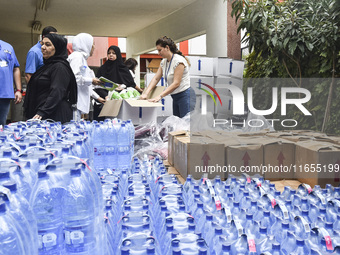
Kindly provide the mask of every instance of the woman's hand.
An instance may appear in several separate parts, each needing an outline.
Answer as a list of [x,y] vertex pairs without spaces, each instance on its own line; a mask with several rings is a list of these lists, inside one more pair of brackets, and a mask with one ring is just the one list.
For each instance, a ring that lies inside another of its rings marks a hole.
[[94,85],[103,85],[104,83],[97,78],[95,78],[97,77],[93,78],[92,83]]
[[43,117],[37,114],[31,119],[36,119],[41,120],[42,118]]
[[159,102],[162,98],[160,95],[152,99],[147,100],[150,102]]
[[142,94],[139,99],[144,100],[148,99],[146,98],[148,97],[144,94]]
[[106,100],[100,97],[96,100],[99,102],[103,104],[105,104]]

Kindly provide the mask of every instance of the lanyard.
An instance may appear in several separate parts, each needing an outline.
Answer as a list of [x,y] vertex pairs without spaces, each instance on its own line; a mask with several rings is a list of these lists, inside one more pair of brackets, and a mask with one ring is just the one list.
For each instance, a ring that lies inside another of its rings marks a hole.
[[171,59],[169,63],[169,67],[167,69],[167,63],[166,61],[165,74],[165,80],[166,86],[168,86],[167,79],[167,78],[171,65],[174,55],[175,54],[173,54]]

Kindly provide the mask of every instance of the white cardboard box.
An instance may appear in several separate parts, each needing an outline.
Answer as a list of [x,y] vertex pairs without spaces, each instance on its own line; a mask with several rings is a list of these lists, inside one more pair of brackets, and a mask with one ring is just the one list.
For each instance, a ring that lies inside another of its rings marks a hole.
[[233,60],[229,58],[214,58],[213,60],[214,72],[214,76],[219,76],[221,75],[226,76],[230,75],[230,62]]
[[213,76],[213,58],[196,56],[189,56],[188,58],[190,62],[191,66],[190,67],[190,75],[198,75]]
[[214,87],[217,88],[222,88],[226,86],[227,85],[234,85],[242,90],[243,88],[243,79],[233,78],[234,77],[229,77],[217,76],[219,77],[214,77]]
[[244,63],[244,61],[234,60],[233,59],[230,63],[229,75],[236,78],[243,79]]
[[[158,108],[162,107],[162,103],[156,103],[150,102],[146,100],[126,99],[121,99],[117,100],[108,100],[104,105],[98,117],[116,117],[125,121],[126,120],[131,119],[134,124],[144,124],[149,123],[153,121],[157,121],[157,116],[158,116],[157,112]],[[152,98],[160,94],[164,89],[164,87],[158,87],[156,86],[154,90],[149,94],[148,98]]]
[[[155,75],[155,73],[146,73],[144,77],[145,85],[146,88],[150,83],[152,79]],[[164,80],[163,76],[156,86],[165,86]]]
[[198,95],[207,95],[207,93],[201,89],[204,89],[208,91],[214,95],[213,91],[207,86],[215,87],[214,86],[214,77],[210,76],[191,76],[190,79],[190,84],[191,88],[193,88],[197,96]]
[[160,103],[164,106],[157,108],[157,115],[160,116],[172,116],[173,114],[172,105],[172,101],[173,101],[171,96],[169,95],[161,99]]

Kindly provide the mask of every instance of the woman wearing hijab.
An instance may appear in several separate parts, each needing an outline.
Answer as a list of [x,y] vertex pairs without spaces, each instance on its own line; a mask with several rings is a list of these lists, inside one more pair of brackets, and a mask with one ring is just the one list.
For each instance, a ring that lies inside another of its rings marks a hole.
[[105,103],[105,99],[93,91],[92,85],[99,85],[103,83],[100,80],[96,78],[93,71],[89,67],[87,63],[87,59],[93,54],[95,47],[93,38],[90,34],[84,33],[80,33],[74,37],[72,44],[73,51],[68,58],[71,67],[76,78],[77,83],[78,87],[78,92],[77,105],[75,110],[74,108],[74,114],[73,119],[77,121],[81,120],[81,114],[85,114],[89,113],[90,107],[90,95],[95,99],[102,104]]
[[[97,77],[104,77],[118,84],[123,85],[123,83],[127,87],[132,87],[142,93],[142,90],[136,85],[132,76],[128,68],[124,63],[121,54],[120,47],[112,45],[108,48],[107,53],[107,60],[99,69],[97,73]],[[103,119],[98,117],[99,114],[102,108],[102,105],[94,104],[94,119],[99,121]],[[100,96],[104,98],[108,95],[108,91],[104,89],[100,88],[96,88],[95,90]]]
[[43,39],[41,48],[43,56],[44,66],[37,70],[32,76],[28,84],[24,104],[25,116],[29,119],[50,119],[64,123],[70,121],[72,118],[72,104],[77,103],[77,84],[73,73],[67,60],[67,40],[59,34],[48,34]]

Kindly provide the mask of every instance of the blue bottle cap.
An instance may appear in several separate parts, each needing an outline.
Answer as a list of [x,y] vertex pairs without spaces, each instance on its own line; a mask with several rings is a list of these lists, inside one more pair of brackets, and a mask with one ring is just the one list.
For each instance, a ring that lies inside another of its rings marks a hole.
[[219,227],[215,227],[215,235],[222,235],[222,228],[218,226]]
[[252,220],[253,218],[253,214],[247,213],[246,216],[247,221],[248,220]]
[[282,221],[282,225],[281,223],[283,229],[289,229],[289,222],[287,221]]
[[155,247],[148,247],[147,250],[147,254],[153,255],[151,254],[156,254],[155,251]]
[[46,170],[39,170],[38,173],[38,177],[39,179],[43,178],[48,177],[47,172]]
[[301,239],[297,238],[296,241],[297,246],[304,246],[305,242],[303,239]]
[[197,241],[197,245],[200,247],[204,247],[206,244],[204,239],[198,239]]
[[171,246],[175,248],[179,247],[179,245],[180,241],[176,239],[174,240],[173,241],[172,239]]
[[259,230],[261,234],[267,234],[267,227],[261,226],[260,226]]
[[130,253],[130,249],[127,247],[122,247],[121,250],[121,255],[129,255]]
[[48,158],[46,157],[41,157],[38,159],[38,163],[41,164],[47,164],[48,160]]
[[12,192],[16,192],[17,190],[17,185],[15,181],[8,181],[2,184],[5,188],[6,188],[10,190]]
[[272,245],[272,249],[277,251],[278,250],[279,252],[280,248],[280,243],[276,242],[275,241]]
[[1,201],[0,202],[0,213],[2,213],[6,212],[6,206],[5,202]]
[[179,234],[179,232],[175,230],[175,232],[174,230],[171,234],[171,238],[173,239],[176,238]]
[[55,164],[51,164],[51,165],[46,166],[46,170],[52,171],[56,170],[57,166]]
[[79,168],[72,168],[70,171],[71,176],[76,177],[76,176],[80,176],[81,174],[81,169]]
[[191,223],[188,225],[188,229],[192,231],[196,230],[195,229],[195,224],[193,223]]
[[231,245],[228,241],[224,241],[222,244],[222,250],[226,252],[230,251],[231,249]]
[[4,157],[8,158],[12,156],[12,151],[10,150],[4,150],[3,153],[3,157]]
[[173,224],[166,224],[166,231],[170,232],[174,230],[174,228]]
[[10,178],[10,172],[7,170],[0,170],[0,179],[3,179]]
[[199,249],[199,255],[207,255],[208,253],[208,252],[207,248],[203,248],[203,247]]

